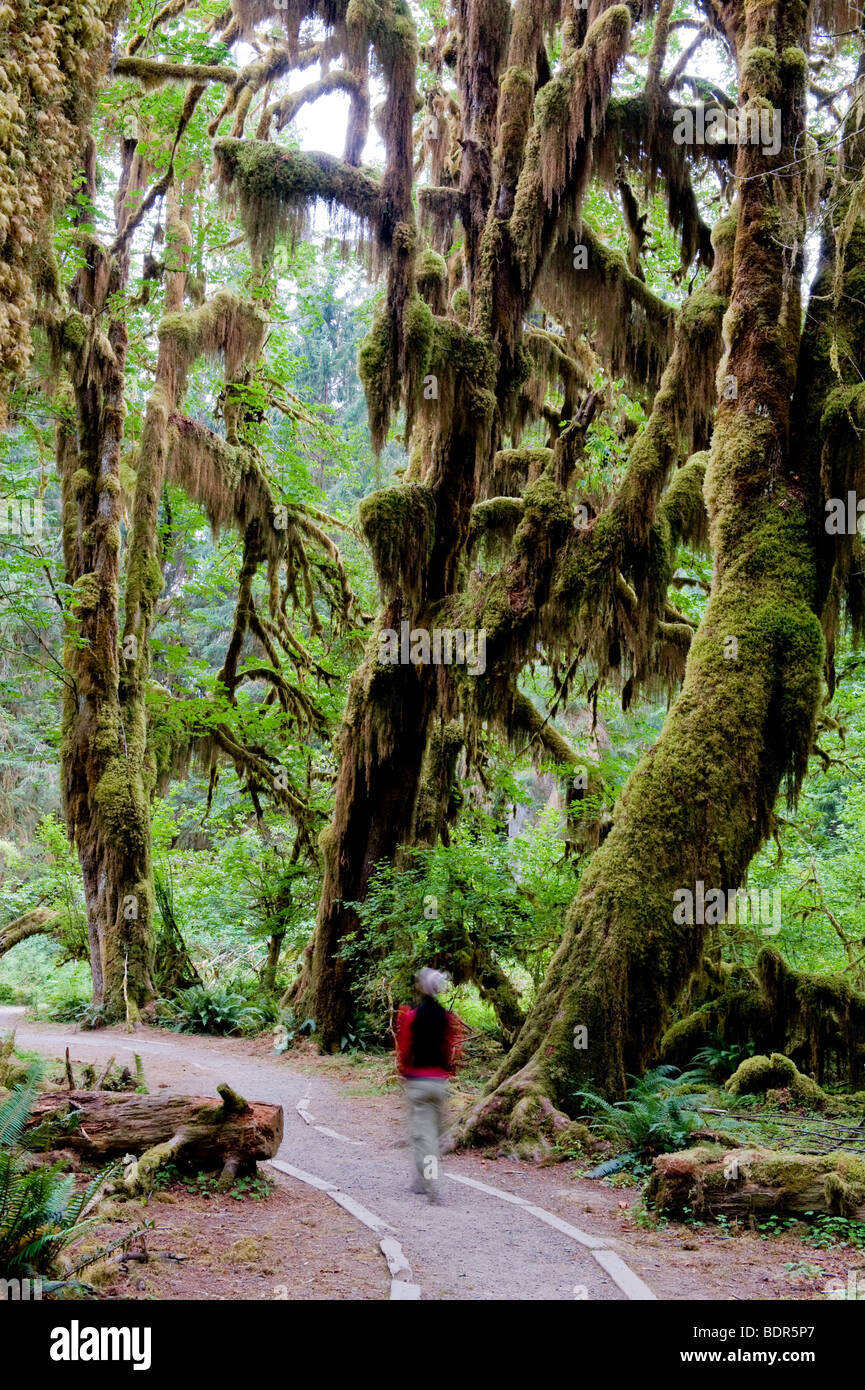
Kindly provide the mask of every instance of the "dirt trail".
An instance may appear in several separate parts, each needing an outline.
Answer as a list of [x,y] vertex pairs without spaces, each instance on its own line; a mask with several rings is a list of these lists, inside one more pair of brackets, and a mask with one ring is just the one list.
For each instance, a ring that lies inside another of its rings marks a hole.
[[[435,1207],[409,1191],[410,1161],[401,1096],[389,1096],[373,1107],[346,1095],[340,1086],[292,1060],[251,1056],[247,1044],[231,1040],[168,1034],[160,1030],[140,1029],[132,1036],[119,1029],[84,1034],[69,1027],[26,1021],[23,1010],[0,1006],[0,1030],[16,1028],[19,1045],[47,1056],[61,1056],[66,1046],[79,1061],[106,1060],[114,1052],[119,1063],[141,1054],[149,1087],[211,1095],[223,1080],[249,1098],[282,1104],[285,1112],[285,1138],[278,1157],[292,1166],[328,1180],[393,1227],[424,1299],[575,1299],[584,1287],[590,1299],[621,1300],[627,1297],[584,1247],[518,1206],[457,1182],[443,1182],[443,1205]],[[443,1169],[516,1192],[499,1165],[485,1163],[473,1154],[447,1157]],[[531,1201],[543,1207],[559,1183],[546,1170],[532,1171]],[[295,1108],[304,1100],[316,1123],[354,1141],[349,1143],[312,1127]],[[604,1242],[624,1255],[621,1242],[610,1241],[606,1232],[597,1232]]]
[[[445,1157],[442,1206],[435,1207],[409,1191],[410,1161],[404,1104],[400,1093],[375,1093],[363,1068],[333,1066],[328,1059],[292,1054],[276,1058],[267,1039],[239,1040],[174,1034],[145,1027],[130,1035],[119,1027],[94,1033],[26,1020],[24,1009],[0,1006],[0,1032],[15,1028],[20,1046],[56,1058],[69,1046],[73,1060],[106,1062],[112,1052],[122,1064],[141,1054],[149,1088],[213,1095],[224,1080],[248,1098],[283,1105],[286,1134],[278,1159],[332,1185],[383,1221],[400,1244],[423,1299],[625,1300],[627,1296],[603,1266],[604,1262],[627,1285],[615,1253],[658,1299],[785,1299],[814,1297],[828,1277],[845,1279],[850,1262],[861,1264],[861,1251],[835,1255],[819,1252],[820,1270],[813,1278],[789,1274],[790,1265],[816,1256],[792,1237],[764,1241],[749,1231],[732,1241],[716,1228],[643,1230],[633,1222],[638,1193],[580,1179],[570,1163],[542,1169],[510,1159],[491,1160],[476,1152]],[[556,1220],[599,1240],[613,1256],[589,1250],[554,1225]],[[344,1244],[345,1213],[328,1200],[325,1209],[334,1213],[334,1242]],[[484,1183],[521,1199],[521,1206],[448,1177]],[[293,1178],[281,1178],[299,1198],[309,1203],[316,1194]],[[552,1215],[552,1227],[525,1208],[529,1203]],[[368,1231],[369,1246],[379,1260],[378,1236]]]

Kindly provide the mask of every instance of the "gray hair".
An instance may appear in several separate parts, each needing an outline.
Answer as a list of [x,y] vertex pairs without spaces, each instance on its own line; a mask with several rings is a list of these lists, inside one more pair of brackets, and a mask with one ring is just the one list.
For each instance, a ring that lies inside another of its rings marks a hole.
[[450,984],[450,978],[446,973],[429,967],[424,967],[418,971],[415,977],[415,984],[421,994],[434,997],[446,990]]

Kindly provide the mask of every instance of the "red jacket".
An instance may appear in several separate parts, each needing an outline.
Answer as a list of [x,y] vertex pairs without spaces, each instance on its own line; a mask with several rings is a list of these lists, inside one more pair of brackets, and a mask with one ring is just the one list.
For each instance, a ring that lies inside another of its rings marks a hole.
[[411,1078],[446,1079],[453,1074],[464,1036],[465,1029],[460,1019],[453,1013],[446,1011],[446,1027],[443,1051],[443,1066],[416,1068],[412,1066],[412,1029],[417,1009],[402,1004],[398,1011],[395,1030],[398,1072],[404,1077]]

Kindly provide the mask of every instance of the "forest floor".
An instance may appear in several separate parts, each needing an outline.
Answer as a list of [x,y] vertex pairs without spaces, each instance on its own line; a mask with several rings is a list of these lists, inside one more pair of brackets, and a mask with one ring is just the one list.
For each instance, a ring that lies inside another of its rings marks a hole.
[[[285,1108],[285,1137],[276,1160],[321,1182],[321,1190],[267,1163],[259,1168],[271,1186],[268,1196],[252,1196],[263,1184],[251,1185],[240,1200],[176,1181],[152,1194],[147,1204],[123,1202],[115,1222],[100,1230],[100,1242],[117,1238],[129,1222],[154,1221],[145,1243],[151,1259],[120,1265],[104,1291],[125,1298],[297,1299],[320,1298],[385,1299],[396,1295],[378,1242],[384,1234],[398,1243],[412,1271],[399,1273],[423,1300],[552,1299],[620,1300],[640,1295],[640,1280],[660,1300],[786,1300],[824,1297],[828,1286],[845,1285],[853,1269],[863,1278],[865,1250],[812,1248],[790,1232],[764,1235],[754,1230],[726,1236],[716,1225],[647,1225],[638,1187],[618,1187],[585,1178],[575,1161],[545,1167],[477,1151],[446,1156],[441,1206],[411,1192],[407,1116],[389,1057],[322,1057],[311,1050],[274,1056],[269,1037],[246,1040],[180,1035],[153,1028],[80,1032],[75,1027],[30,1021],[22,1008],[0,1007],[0,1031],[17,1030],[17,1047],[56,1059],[69,1047],[72,1061],[129,1063],[139,1053],[149,1090],[215,1096],[217,1083],[226,1082],[250,1100],[276,1102]],[[571,1233],[574,1229],[604,1246],[594,1254]]]

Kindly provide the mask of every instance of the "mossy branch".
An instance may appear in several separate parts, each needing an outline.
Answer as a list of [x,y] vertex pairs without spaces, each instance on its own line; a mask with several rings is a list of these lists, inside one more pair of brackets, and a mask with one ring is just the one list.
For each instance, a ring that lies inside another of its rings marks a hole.
[[40,934],[56,935],[61,923],[60,913],[45,907],[37,907],[23,914],[6,925],[0,932],[0,958],[19,943]]
[[241,75],[239,70],[226,65],[173,63],[126,56],[118,59],[113,71],[115,76],[128,76],[138,78],[146,90],[155,89],[169,82],[221,83],[229,86],[238,81]]
[[384,216],[381,182],[371,174],[324,153],[289,150],[265,141],[226,138],[214,144],[215,167],[223,197],[236,196],[243,225],[256,254],[266,257],[271,253],[277,237],[287,229],[297,232],[313,204],[320,200],[331,209],[341,209],[364,227],[380,232]]
[[[654,389],[672,350],[676,314],[675,307],[654,294],[642,280],[631,272],[622,254],[606,246],[587,221],[583,220],[578,238],[573,243],[560,235],[535,284],[537,300],[560,322],[567,324],[573,337],[582,331],[590,332],[595,347],[614,377],[624,376],[640,389]],[[575,269],[575,245],[585,247],[585,257]]]

